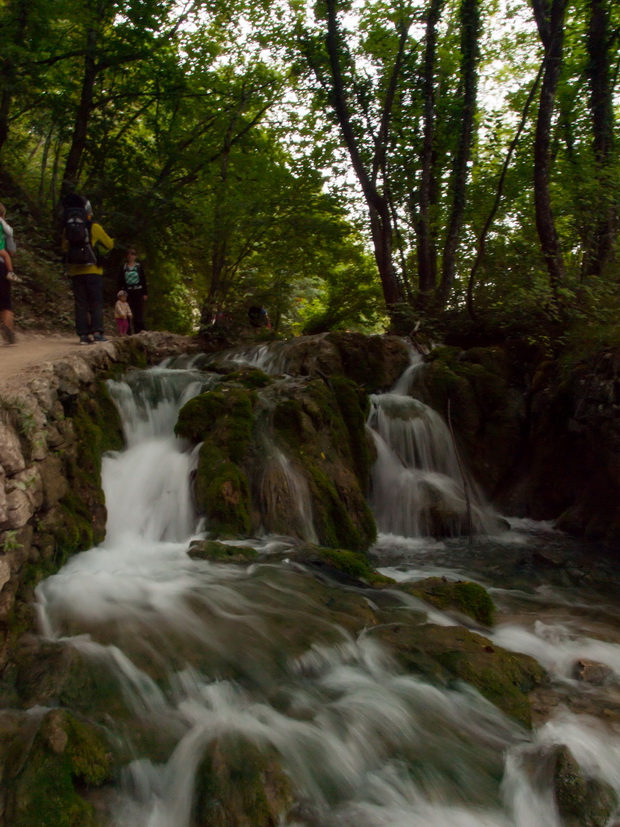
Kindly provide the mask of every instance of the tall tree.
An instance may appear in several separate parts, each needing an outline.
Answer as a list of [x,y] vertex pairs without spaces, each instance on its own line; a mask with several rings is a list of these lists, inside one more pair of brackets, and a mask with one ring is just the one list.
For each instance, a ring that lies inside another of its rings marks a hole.
[[[319,79],[327,84],[329,100],[337,121],[367,207],[374,252],[386,304],[389,310],[403,299],[402,290],[393,262],[393,227],[387,183],[385,179],[387,149],[390,141],[390,129],[394,99],[399,82],[411,24],[411,17],[405,14],[399,20],[396,52],[389,68],[374,130],[369,125],[365,135],[360,134],[359,120],[351,110],[350,101],[362,99],[354,67],[344,40],[338,17],[338,0],[321,0],[320,6],[324,11],[326,27],[324,42],[327,61],[306,47],[305,52]],[[374,148],[369,152],[365,151],[364,143]]]
[[477,69],[479,58],[480,15],[479,0],[461,0],[459,13],[461,28],[461,66],[462,104],[460,108],[460,132],[453,166],[451,193],[452,203],[447,228],[442,261],[442,279],[437,291],[436,302],[438,307],[443,308],[447,302],[453,283],[456,264],[456,255],[465,211],[469,165],[473,146],[477,95]]
[[593,236],[585,252],[583,271],[585,276],[600,276],[612,253],[617,233],[616,195],[611,176],[615,144],[612,57],[614,53],[613,44],[618,35],[612,31],[608,3],[604,0],[589,0],[588,5],[587,59],[586,71],[589,88],[589,108],[592,128],[595,169],[599,202]]
[[537,231],[548,272],[550,284],[554,297],[558,299],[558,291],[565,279],[565,272],[562,251],[553,213],[550,188],[551,166],[551,130],[554,105],[562,68],[564,35],[564,21],[568,0],[531,0],[533,10],[538,32],[544,48],[545,66],[541,85],[534,146],[534,190]]

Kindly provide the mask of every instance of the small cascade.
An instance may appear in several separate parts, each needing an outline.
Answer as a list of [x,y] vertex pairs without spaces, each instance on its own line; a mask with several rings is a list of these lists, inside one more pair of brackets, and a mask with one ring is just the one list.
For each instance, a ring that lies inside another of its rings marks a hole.
[[127,446],[124,453],[103,458],[103,485],[108,513],[106,542],[113,545],[125,535],[156,540],[178,541],[187,537],[196,526],[189,477],[196,460],[195,452],[187,453],[185,444],[172,435],[179,411],[187,401],[213,384],[217,379],[197,372],[156,368],[146,372],[138,371],[129,374],[125,381],[109,381],[109,389],[121,415]]
[[485,504],[480,492],[459,462],[451,433],[440,415],[420,400],[404,395],[423,365],[419,353],[390,393],[371,395],[371,409],[368,422],[377,450],[377,459],[373,468],[371,503],[379,530],[384,533],[410,537],[437,536],[455,536],[471,533],[488,533],[497,528],[497,521]]
[[271,533],[292,534],[312,543],[317,543],[318,539],[313,522],[311,498],[305,478],[295,470],[290,460],[279,448],[271,446],[260,483],[260,497],[262,518],[266,530]]

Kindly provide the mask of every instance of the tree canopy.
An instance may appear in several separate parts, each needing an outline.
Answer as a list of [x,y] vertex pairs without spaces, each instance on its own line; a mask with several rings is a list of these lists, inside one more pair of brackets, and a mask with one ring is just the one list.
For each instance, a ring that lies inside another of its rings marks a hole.
[[406,329],[422,316],[438,319],[466,314],[478,321],[491,313],[512,322],[532,314],[562,325],[616,319],[620,273],[616,251],[620,205],[619,115],[620,8],[610,0],[336,0],[257,2],[245,0],[55,0],[5,0],[0,12],[3,46],[0,64],[0,165],[18,182],[50,234],[62,194],[75,190],[87,194],[108,230],[121,244],[135,243],[150,262],[153,323],[176,330],[192,331],[222,310],[231,312],[257,302],[267,305],[282,332],[352,329]]

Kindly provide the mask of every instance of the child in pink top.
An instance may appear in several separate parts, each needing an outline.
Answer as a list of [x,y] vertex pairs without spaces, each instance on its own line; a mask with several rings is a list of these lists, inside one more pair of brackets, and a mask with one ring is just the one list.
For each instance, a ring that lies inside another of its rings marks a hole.
[[132,316],[132,312],[127,300],[128,296],[126,291],[120,290],[117,295],[117,301],[115,305],[114,312],[118,333],[121,336],[127,335],[129,330],[129,322]]

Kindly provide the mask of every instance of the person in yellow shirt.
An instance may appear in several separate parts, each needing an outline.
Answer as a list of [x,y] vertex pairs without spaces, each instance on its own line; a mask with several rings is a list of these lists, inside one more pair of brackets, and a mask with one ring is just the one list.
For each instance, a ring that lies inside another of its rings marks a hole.
[[105,342],[103,319],[103,269],[99,263],[95,252],[98,248],[105,252],[113,248],[114,240],[109,237],[101,225],[93,221],[93,212],[89,201],[81,196],[73,195],[64,200],[64,224],[62,246],[65,253],[75,301],[75,316],[76,330],[80,344],[89,344],[93,342]]

